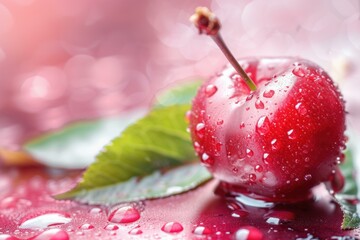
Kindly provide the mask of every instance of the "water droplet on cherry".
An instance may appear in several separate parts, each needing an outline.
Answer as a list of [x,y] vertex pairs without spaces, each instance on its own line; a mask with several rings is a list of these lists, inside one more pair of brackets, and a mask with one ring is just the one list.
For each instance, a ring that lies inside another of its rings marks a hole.
[[292,73],[296,76],[300,77],[304,77],[306,73],[306,72],[302,67],[298,66],[296,66],[292,71]]
[[300,102],[295,105],[295,109],[299,112],[300,115],[305,115],[307,112],[307,110],[304,105]]
[[255,167],[255,171],[258,172],[262,172],[263,171],[263,167],[260,165],[256,165]]
[[137,227],[133,229],[128,232],[130,235],[139,235],[143,233],[142,230]]
[[169,222],[165,224],[164,224],[162,228],[160,229],[163,231],[167,233],[177,233],[182,231],[183,230],[183,226],[180,223],[176,222]]
[[275,92],[276,91],[269,89],[271,90],[265,90],[263,94],[264,97],[267,98],[272,98],[274,96]]
[[109,224],[105,226],[104,229],[107,230],[118,230],[119,228],[117,225],[113,224]]
[[98,214],[102,212],[102,209],[97,207],[90,209],[89,213],[92,214]]
[[203,138],[205,133],[205,124],[203,123],[198,123],[196,126],[196,134],[199,138]]
[[219,89],[214,85],[211,84],[207,86],[205,90],[206,96],[209,97],[213,96],[217,91]]
[[217,125],[221,125],[225,122],[221,119],[217,121]]
[[312,179],[312,175],[311,174],[307,174],[304,176],[304,180],[307,181],[311,180]]
[[117,223],[128,223],[137,221],[140,217],[140,214],[138,210],[130,206],[124,206],[126,207],[121,207],[114,210],[109,213],[108,219],[110,222]]
[[201,157],[201,162],[205,164],[207,166],[209,166],[213,165],[214,161],[212,157],[210,157],[207,153],[203,153]]
[[241,122],[240,125],[240,129],[241,129],[245,127],[245,123],[243,122]]
[[249,215],[249,212],[246,211],[241,209],[237,209],[233,211],[231,215],[232,217],[237,218],[241,218],[245,217]]
[[255,174],[249,174],[249,179],[251,182],[255,182],[257,177],[256,176]]
[[254,154],[254,152],[250,149],[246,149],[246,154],[248,158],[249,156],[249,158],[253,156]]
[[290,129],[287,133],[289,139],[293,140],[297,138],[296,131],[295,133],[294,129]]
[[273,139],[271,142],[271,146],[273,151],[279,150],[281,146],[279,141],[277,139]]
[[94,226],[90,224],[86,223],[82,225],[78,228],[80,229],[85,230],[90,230],[94,228]]
[[264,135],[269,132],[270,128],[270,122],[267,116],[263,116],[261,117],[260,117],[258,121],[256,126],[256,130],[260,135]]

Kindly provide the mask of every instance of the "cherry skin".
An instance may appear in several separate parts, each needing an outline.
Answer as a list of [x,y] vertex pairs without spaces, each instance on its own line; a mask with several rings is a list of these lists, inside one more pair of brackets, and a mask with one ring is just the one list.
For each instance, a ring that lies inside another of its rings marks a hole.
[[344,102],[340,93],[327,73],[318,66],[310,61],[298,58],[251,58],[240,60],[240,64],[257,86],[256,91],[251,91],[240,76],[230,66],[217,76],[210,79],[202,85],[193,101],[190,117],[190,130],[195,150],[201,161],[212,173],[216,178],[232,185],[253,197],[274,201],[288,202],[303,198],[308,195],[311,188],[322,182],[336,182],[337,189],[341,189],[342,179],[338,166],[345,146],[345,111]]

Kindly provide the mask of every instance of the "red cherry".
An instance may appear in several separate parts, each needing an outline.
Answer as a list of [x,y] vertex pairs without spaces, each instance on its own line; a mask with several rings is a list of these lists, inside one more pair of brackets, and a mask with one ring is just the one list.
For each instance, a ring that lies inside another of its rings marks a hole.
[[[339,91],[325,71],[310,61],[299,58],[250,58],[237,61],[248,75],[252,77],[252,85],[236,72],[233,67],[228,67],[221,73],[204,83],[198,92],[193,102],[190,118],[190,129],[195,148],[200,159],[216,178],[234,185],[253,196],[263,197],[275,201],[292,201],[308,195],[310,189],[322,182],[332,181],[334,173],[339,173],[337,164],[345,141],[344,133],[345,129],[345,113],[344,102]],[[216,88],[216,92],[208,95],[208,88]],[[256,85],[256,91],[251,89]],[[230,61],[233,65],[238,63]],[[221,119],[222,124],[218,124]]]

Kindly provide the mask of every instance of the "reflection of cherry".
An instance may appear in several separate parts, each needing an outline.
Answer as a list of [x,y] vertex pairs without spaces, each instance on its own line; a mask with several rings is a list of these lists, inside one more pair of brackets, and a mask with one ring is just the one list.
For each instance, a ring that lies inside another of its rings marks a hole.
[[238,189],[255,197],[276,201],[291,201],[308,196],[309,189],[322,182],[332,181],[337,189],[341,189],[343,181],[337,165],[341,160],[341,152],[344,147],[345,114],[343,98],[329,76],[318,66],[310,61],[298,58],[253,58],[236,61],[224,44],[218,32],[220,25],[218,21],[210,11],[201,7],[192,18],[200,31],[209,34],[225,53],[233,67],[226,68],[220,75],[209,80],[200,89],[194,100],[190,118],[190,129],[195,149],[201,160],[216,177],[226,182],[236,185]]

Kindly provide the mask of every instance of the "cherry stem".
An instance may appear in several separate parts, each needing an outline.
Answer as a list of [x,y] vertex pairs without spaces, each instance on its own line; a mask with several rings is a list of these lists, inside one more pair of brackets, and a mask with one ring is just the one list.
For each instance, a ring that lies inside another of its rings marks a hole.
[[190,19],[199,30],[200,34],[204,32],[211,37],[218,46],[230,63],[245,82],[250,89],[250,90],[255,91],[257,88],[255,84],[240,65],[226,45],[221,36],[219,32],[221,26],[218,19],[208,8],[204,7],[197,7],[194,15],[192,15]]

